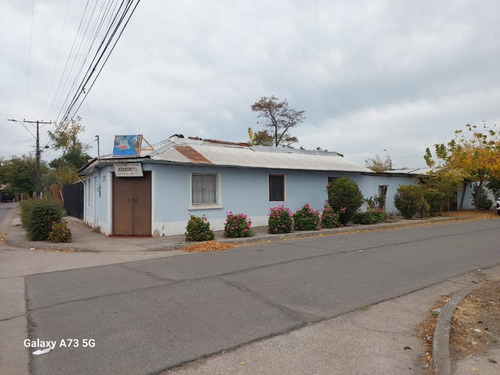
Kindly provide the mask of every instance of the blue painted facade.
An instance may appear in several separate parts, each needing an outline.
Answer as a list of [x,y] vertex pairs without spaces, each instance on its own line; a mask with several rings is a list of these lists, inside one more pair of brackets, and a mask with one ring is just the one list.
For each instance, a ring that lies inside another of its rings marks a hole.
[[[379,186],[387,185],[387,193],[386,210],[391,213],[396,212],[393,202],[394,195],[400,185],[415,183],[413,176],[401,176],[397,177],[389,175],[341,172],[301,171],[276,169],[244,168],[166,164],[149,164],[143,161],[143,171],[152,171],[152,236],[162,236],[184,233],[189,215],[206,216],[215,230],[222,230],[227,212],[244,213],[251,218],[254,226],[267,226],[267,216],[271,208],[282,204],[294,211],[300,208],[307,202],[314,210],[321,210],[327,198],[327,185],[329,177],[347,177],[353,179],[358,185],[364,197],[379,196]],[[85,188],[85,198],[84,221],[93,227],[99,228],[103,234],[112,235],[112,182],[113,166],[108,165],[98,171],[94,171],[86,177]],[[218,177],[219,206],[214,207],[192,207],[191,202],[191,177],[192,173],[215,173]],[[269,175],[285,175],[285,201],[269,201]]]
[[[154,208],[153,231],[154,235],[166,235],[184,232],[189,215],[206,216],[215,230],[222,229],[227,212],[244,213],[251,218],[254,226],[267,225],[267,216],[269,209],[282,204],[294,211],[307,202],[315,209],[322,209],[327,197],[326,187],[328,180],[328,173],[324,172],[257,169],[250,169],[205,167],[168,166],[157,165],[153,167],[153,190]],[[201,208],[191,206],[190,181],[192,173],[218,173],[220,203],[217,207]],[[268,182],[270,174],[275,175],[284,175],[285,181],[285,201],[269,201],[269,191]]]
[[416,185],[415,176],[411,175],[404,175],[378,174],[368,175],[364,175],[358,175],[352,178],[358,185],[365,198],[375,197],[379,197],[379,187],[383,186],[387,186],[385,210],[391,214],[396,214],[399,212],[394,205],[394,197],[399,187],[403,185]]

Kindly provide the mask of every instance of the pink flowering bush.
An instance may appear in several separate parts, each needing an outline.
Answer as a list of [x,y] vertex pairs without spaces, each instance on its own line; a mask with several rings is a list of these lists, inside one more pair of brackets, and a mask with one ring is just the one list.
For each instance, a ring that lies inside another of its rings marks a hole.
[[63,221],[57,222],[53,221],[51,229],[48,236],[48,241],[56,243],[68,243],[72,241],[72,236],[70,228],[67,227],[67,223]]
[[210,224],[205,216],[201,217],[201,218],[190,214],[190,218],[187,225],[186,230],[185,237],[186,241],[209,241],[214,239],[214,234],[213,229],[210,229]]
[[247,217],[247,215],[241,213],[237,214],[231,213],[233,212],[228,212],[223,233],[224,237],[233,238],[250,237],[254,235],[251,229],[251,219]]
[[[331,207],[328,203],[325,203],[323,209],[321,217],[321,227],[326,229],[327,228],[337,228],[341,226],[341,224],[339,218],[339,213],[332,208]],[[339,210],[343,212],[344,209]]]
[[313,210],[307,202],[302,208],[297,210],[293,215],[294,229],[298,231],[316,230],[320,230],[320,212]]
[[272,234],[276,234],[289,233],[294,229],[293,215],[289,208],[284,207],[282,204],[278,206],[270,209],[268,221],[268,233]]

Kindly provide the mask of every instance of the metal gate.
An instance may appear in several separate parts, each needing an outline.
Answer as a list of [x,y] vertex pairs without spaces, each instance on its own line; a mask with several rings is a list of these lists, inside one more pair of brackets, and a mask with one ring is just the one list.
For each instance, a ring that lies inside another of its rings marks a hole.
[[113,173],[113,235],[138,236],[151,236],[151,217],[152,213],[151,202],[151,197],[152,193],[151,188],[151,172],[144,172],[144,177],[116,177]]
[[64,185],[62,193],[63,195],[64,208],[68,216],[77,217],[75,218],[83,219],[84,213],[84,184],[80,182],[69,185]]

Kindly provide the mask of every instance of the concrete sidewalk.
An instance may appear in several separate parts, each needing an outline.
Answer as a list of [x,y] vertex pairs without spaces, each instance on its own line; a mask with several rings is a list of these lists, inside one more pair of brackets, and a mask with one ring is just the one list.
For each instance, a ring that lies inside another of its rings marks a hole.
[[[446,281],[400,297],[373,305],[281,335],[246,345],[240,348],[184,365],[161,374],[189,375],[230,374],[246,375],[261,374],[289,374],[293,375],[310,374],[364,374],[368,375],[405,374],[415,374],[462,375],[475,373],[483,375],[494,375],[499,373],[499,365],[490,363],[486,358],[497,358],[500,353],[498,348],[487,357],[478,355],[470,357],[453,366],[447,366],[450,358],[442,356],[449,353],[447,343],[442,340],[450,329],[452,309],[444,310],[440,318],[445,324],[435,334],[435,340],[441,345],[436,348],[440,357],[434,364],[434,371],[424,365],[422,344],[416,334],[416,326],[421,323],[430,312],[430,308],[441,296],[453,293],[459,294],[481,280],[473,273],[468,273],[450,279]],[[500,266],[486,271],[488,280],[500,277]],[[471,367],[478,369],[478,372],[471,371]]]
[[[449,365],[447,333],[449,333],[454,306],[476,285],[482,281],[475,273],[467,273],[415,292],[281,335],[266,339],[165,372],[184,374],[368,374],[426,374],[420,358],[423,353],[415,328],[427,316],[432,305],[442,295],[453,293],[461,297],[452,301],[441,311],[439,327],[435,335],[436,366],[437,374],[469,374],[471,366],[480,370],[480,374],[499,374],[499,365],[488,362],[485,356],[472,356],[452,367]],[[10,257],[3,257],[0,275],[1,304],[0,335],[0,374],[29,374],[29,357],[26,348],[23,353],[12,349],[28,337],[24,289],[24,276],[34,273],[46,272],[58,269],[87,267],[98,264],[109,264],[152,256],[157,257],[186,254],[177,250],[190,244],[184,241],[184,235],[153,238],[149,237],[141,238],[108,237],[95,232],[78,219],[66,218],[73,235],[74,242],[67,244],[53,244],[45,241],[29,242],[20,224],[18,212],[12,210],[2,224],[2,231],[6,231],[5,244],[18,247],[18,252],[13,249],[1,248],[5,255],[7,251]],[[267,234],[264,228],[257,228],[255,236],[249,239],[226,239],[221,237],[221,232],[215,234],[218,242],[243,243],[262,242],[303,237],[429,224],[450,221],[454,218],[438,218],[430,220],[415,220],[369,226],[353,226],[317,232],[304,232],[278,236]],[[500,265],[483,271],[488,279],[500,279]],[[50,252],[32,252],[26,249],[45,249],[74,251],[80,253],[62,254]],[[50,258],[46,265],[39,264],[27,271],[22,271],[22,267],[43,258]],[[17,256],[15,272],[9,262],[15,252]],[[500,351],[497,347],[491,355],[500,363]],[[57,266],[58,261],[66,262],[67,266]]]
[[[96,231],[79,219],[68,216],[64,218],[72,232],[72,242],[62,244],[45,241],[29,241],[25,231],[21,226],[20,209],[15,207],[11,212],[5,243],[9,245],[23,248],[61,250],[80,252],[130,252],[153,251],[166,251],[179,250],[194,243],[186,242],[184,235],[175,235],[159,237],[138,237],[106,236]],[[267,233],[267,227],[256,227],[252,229],[255,235],[248,238],[224,238],[221,230],[215,232],[215,241],[234,244],[238,245],[308,237],[321,236],[362,231],[379,230],[420,225],[427,225],[448,222],[454,220],[460,220],[464,218],[444,217],[437,217],[421,220],[403,220],[373,225],[359,225],[351,224],[345,227],[332,229],[323,229],[319,231],[307,231],[276,235]]]

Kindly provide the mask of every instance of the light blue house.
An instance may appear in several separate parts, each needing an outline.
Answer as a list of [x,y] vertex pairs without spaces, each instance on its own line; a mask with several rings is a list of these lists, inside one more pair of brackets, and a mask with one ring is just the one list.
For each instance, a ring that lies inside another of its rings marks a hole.
[[85,177],[84,221],[93,227],[98,227],[105,235],[147,235],[160,236],[184,233],[189,215],[206,216],[215,230],[223,229],[227,212],[244,213],[251,218],[254,226],[266,226],[270,207],[283,205],[294,211],[306,203],[315,209],[322,209],[327,197],[327,184],[332,178],[344,176],[355,180],[365,197],[387,195],[386,211],[395,212],[392,199],[399,185],[413,183],[414,176],[409,173],[377,173],[346,159],[337,152],[315,151],[257,146],[196,138],[185,138],[181,135],[175,135],[135,155],[116,156],[111,155],[94,159],[79,172]]

